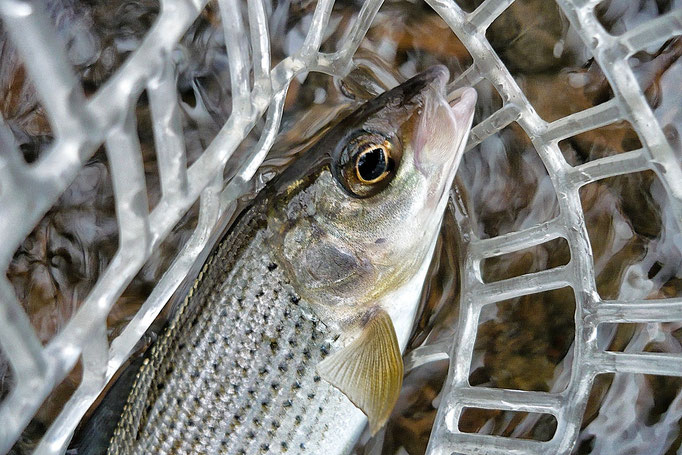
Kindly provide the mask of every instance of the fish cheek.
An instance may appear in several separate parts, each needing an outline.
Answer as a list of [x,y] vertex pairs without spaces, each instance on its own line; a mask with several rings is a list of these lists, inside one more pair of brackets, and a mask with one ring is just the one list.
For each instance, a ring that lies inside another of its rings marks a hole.
[[271,238],[273,250],[285,267],[296,291],[312,304],[318,304],[325,307],[342,307],[351,306],[357,303],[359,291],[366,288],[376,273],[368,259],[361,257],[349,247],[326,233],[311,217],[303,217],[283,230],[279,230]]
[[349,252],[327,243],[320,243],[307,249],[303,258],[303,266],[312,279],[320,283],[322,287],[335,284],[353,275],[358,263],[355,257]]
[[333,301],[337,298],[343,301],[356,298],[354,294],[361,287],[362,282],[368,280],[374,275],[373,268],[370,263],[353,252],[339,245],[334,244],[326,239],[321,239],[308,247],[303,257],[302,272],[306,275],[304,279],[312,287],[326,290],[332,298],[326,302]]

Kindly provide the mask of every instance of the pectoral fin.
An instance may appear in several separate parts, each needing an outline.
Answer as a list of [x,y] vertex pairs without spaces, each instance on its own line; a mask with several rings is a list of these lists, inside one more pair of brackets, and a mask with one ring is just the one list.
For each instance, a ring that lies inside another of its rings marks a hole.
[[360,336],[348,345],[320,363],[317,368],[321,377],[345,394],[353,403],[367,415],[372,435],[376,433],[387,421],[398,398],[402,384],[403,372],[403,362],[394,328],[389,315],[384,310],[380,309],[375,311],[364,327]]

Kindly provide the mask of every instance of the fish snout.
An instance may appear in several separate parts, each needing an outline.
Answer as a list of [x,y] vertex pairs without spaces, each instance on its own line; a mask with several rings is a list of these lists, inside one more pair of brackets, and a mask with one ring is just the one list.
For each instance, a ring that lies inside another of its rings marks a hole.
[[413,139],[415,165],[426,177],[437,181],[452,180],[460,161],[470,130],[477,98],[477,93],[473,88],[467,87],[458,90],[449,96],[450,102],[445,99],[444,92],[433,92],[424,105]]
[[445,92],[445,87],[449,79],[449,70],[444,65],[435,65],[422,72],[415,76],[405,84],[405,88],[404,93],[405,97],[404,104],[410,104],[414,103],[418,104],[418,100],[422,100],[428,96],[429,92],[440,94],[442,96]]

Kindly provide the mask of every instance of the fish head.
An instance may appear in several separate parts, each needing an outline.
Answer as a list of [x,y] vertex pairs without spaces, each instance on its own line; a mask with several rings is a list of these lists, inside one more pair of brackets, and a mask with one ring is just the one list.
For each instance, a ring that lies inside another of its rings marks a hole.
[[274,249],[279,259],[287,268],[297,291],[316,307],[323,319],[341,321],[356,320],[385,295],[406,283],[428,258],[438,233],[448,196],[470,130],[477,93],[471,87],[461,90],[458,98],[450,104],[445,97],[445,87],[449,74],[444,66],[435,66],[363,105],[328,131],[303,157],[279,177],[277,196],[272,199],[269,228]]

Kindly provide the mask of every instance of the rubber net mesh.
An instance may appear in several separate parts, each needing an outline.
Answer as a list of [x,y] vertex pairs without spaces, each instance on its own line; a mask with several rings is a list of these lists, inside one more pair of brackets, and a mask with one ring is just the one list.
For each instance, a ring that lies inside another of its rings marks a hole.
[[[40,2],[4,0],[0,4],[1,21],[22,58],[54,132],[54,142],[47,153],[31,165],[22,160],[5,125],[0,130],[3,151],[0,158],[0,268],[6,271],[14,252],[98,148],[104,144],[108,156],[118,224],[119,249],[75,315],[46,346],[40,342],[4,273],[0,278],[0,344],[11,365],[16,384],[0,406],[0,453],[10,449],[45,399],[80,360],[83,368],[82,382],[43,438],[35,453],[63,453],[77,423],[137,343],[191,267],[235,192],[222,184],[223,169],[256,122],[265,115],[263,134],[250,155],[238,165],[235,182],[251,180],[278,132],[287,86],[300,72],[319,71],[342,77],[351,70],[353,56],[383,1],[365,0],[350,32],[331,55],[319,52],[334,1],[318,0],[306,39],[298,52],[271,68],[268,23],[262,1],[248,1],[248,26],[238,14],[221,14],[228,54],[232,92],[232,113],[214,140],[188,168],[178,115],[178,101],[171,51],[207,4],[200,0],[163,0],[159,15],[139,47],[99,90],[87,98]],[[596,290],[592,254],[579,194],[580,187],[604,178],[646,170],[654,171],[667,192],[674,218],[682,222],[682,168],[646,100],[627,61],[636,52],[682,34],[682,10],[675,10],[616,36],[608,34],[594,16],[595,0],[555,0],[613,87],[613,99],[549,123],[540,118],[485,36],[487,28],[514,0],[487,0],[469,14],[451,0],[426,0],[468,49],[474,63],[453,82],[453,87],[489,81],[503,99],[503,107],[473,127],[469,149],[515,121],[526,132],[548,171],[559,203],[559,215],[546,223],[492,238],[479,239],[471,233],[466,240],[459,325],[453,342],[415,351],[409,360],[412,367],[436,358],[452,358],[428,449],[429,453],[567,453],[574,447],[593,380],[599,373],[616,372],[682,376],[682,356],[674,354],[607,352],[597,346],[597,325],[605,323],[682,321],[682,299],[602,301]],[[569,286],[575,297],[575,338],[570,379],[562,393],[532,392],[469,386],[468,379],[480,312],[487,305],[516,297]],[[179,220],[199,200],[199,221],[194,233],[125,330],[109,344],[106,333],[106,318],[119,295]],[[459,417],[466,407],[552,414],[558,423],[553,438],[544,442],[460,432]],[[642,148],[573,167],[561,156],[558,141],[623,119],[629,122],[641,140]],[[564,266],[485,284],[480,271],[481,260],[524,249],[560,237],[567,241],[572,259]],[[150,212],[138,138],[134,128],[134,102],[144,90],[148,94],[163,196]],[[218,0],[220,11],[237,11],[237,0]]]

